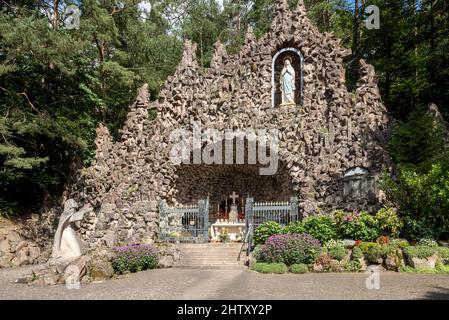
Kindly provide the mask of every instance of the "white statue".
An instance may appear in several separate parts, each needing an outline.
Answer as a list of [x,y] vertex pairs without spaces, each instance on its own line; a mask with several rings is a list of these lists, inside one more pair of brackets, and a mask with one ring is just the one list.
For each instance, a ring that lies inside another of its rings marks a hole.
[[77,212],[78,205],[74,199],[68,199],[64,205],[64,210],[60,217],[59,223],[54,240],[52,254],[52,261],[70,262],[83,255],[81,243],[76,233],[75,228],[76,228],[75,223],[82,220],[85,213],[92,211],[92,208],[88,207]]
[[284,67],[281,74],[280,80],[280,84],[282,95],[282,101],[281,106],[288,105],[295,105],[295,89],[296,91],[295,84],[296,79],[295,76],[295,71],[291,63],[291,58],[286,58],[284,62]]

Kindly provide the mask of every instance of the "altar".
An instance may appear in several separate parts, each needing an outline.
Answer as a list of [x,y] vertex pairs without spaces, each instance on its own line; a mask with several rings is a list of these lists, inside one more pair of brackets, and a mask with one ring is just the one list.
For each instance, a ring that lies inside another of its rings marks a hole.
[[243,241],[245,234],[245,224],[246,226],[243,210],[243,200],[240,209],[235,200],[239,197],[235,192],[229,197],[233,200],[228,213],[228,204],[226,199],[225,207],[221,210],[220,206],[218,206],[218,218],[215,223],[211,224],[210,231],[211,241],[216,242],[238,242]]
[[221,242],[224,241],[238,242],[243,241],[245,230],[245,221],[231,222],[227,220],[223,220],[219,219],[216,223],[212,224],[211,229],[211,241]]

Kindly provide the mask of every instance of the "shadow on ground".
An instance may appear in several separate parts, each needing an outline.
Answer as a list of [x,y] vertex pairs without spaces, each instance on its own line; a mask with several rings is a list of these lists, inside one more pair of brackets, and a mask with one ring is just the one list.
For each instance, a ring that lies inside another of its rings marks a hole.
[[435,300],[449,300],[449,290],[448,288],[440,287],[432,287],[435,289],[432,291],[425,292],[424,299]]

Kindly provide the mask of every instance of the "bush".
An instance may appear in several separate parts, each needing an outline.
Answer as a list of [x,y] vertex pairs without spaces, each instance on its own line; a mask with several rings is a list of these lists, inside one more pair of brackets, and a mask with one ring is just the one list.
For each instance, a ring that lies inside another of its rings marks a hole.
[[261,249],[262,245],[257,245],[254,249],[252,253],[252,255],[256,260],[257,261],[261,261],[262,257],[261,259]]
[[118,247],[113,248],[114,257],[112,261],[112,265],[115,271],[120,274],[131,272],[133,273],[145,270],[157,268],[158,264],[158,251],[154,246],[150,245],[128,245],[130,246]]
[[351,272],[357,272],[361,271],[362,267],[360,261],[356,260],[348,262],[344,266],[344,270]]
[[327,250],[327,252],[333,260],[334,259],[340,261],[346,256],[346,250],[344,244],[344,242],[340,240],[331,240],[327,242],[325,246]]
[[252,270],[261,273],[266,273],[283,274],[288,272],[288,270],[287,266],[283,263],[261,263],[260,262],[253,264],[252,269]]
[[411,246],[410,245],[408,241],[404,239],[393,239],[395,240],[391,240],[390,243],[391,245],[401,249],[405,248],[409,246]]
[[305,230],[302,221],[294,221],[296,222],[292,222],[285,227],[283,231],[283,233],[288,234],[300,234],[305,232]]
[[377,212],[375,218],[377,221],[377,225],[380,232],[383,235],[391,237],[398,237],[403,227],[403,221],[399,217],[396,210],[390,207],[384,207]]
[[383,180],[382,188],[385,193],[387,198],[395,207],[399,208],[399,213],[404,223],[403,233],[406,237],[416,241],[422,238],[433,238],[438,240],[449,233],[449,168],[443,163],[435,163],[428,172],[418,172],[415,170],[402,168],[398,177],[395,181],[386,176]]
[[308,273],[308,266],[304,264],[295,264],[291,266],[290,267],[290,272],[297,274],[303,274]]
[[438,254],[440,258],[447,260],[449,260],[449,248],[445,247],[440,247],[436,248]]
[[378,238],[379,232],[376,219],[367,212],[359,213],[355,213],[335,212],[335,219],[339,236],[342,238],[367,241],[373,241]]
[[361,249],[359,248],[361,247],[354,247],[352,250],[352,259],[359,259],[363,257],[364,255]]
[[380,245],[374,242],[362,242],[359,246],[359,247],[363,253],[364,254],[366,254],[369,250],[372,246],[373,247]]
[[302,263],[307,264],[312,263],[320,252],[321,246],[318,240],[307,234],[295,234],[293,235],[274,235],[268,238],[265,244],[261,247],[260,256],[262,261],[270,263],[283,263],[290,265]]
[[316,258],[315,263],[316,271],[319,272],[340,272],[341,268],[339,264],[334,261],[330,256],[329,254],[321,254]]
[[373,263],[381,263],[384,258],[385,258],[394,251],[394,247],[393,247],[389,245],[383,245],[375,244],[374,246],[370,246],[365,254],[366,259],[370,262]]
[[425,259],[430,257],[436,253],[437,252],[436,248],[429,247],[425,246],[411,246],[410,247],[406,247],[403,251],[405,255],[409,258],[414,258]]
[[269,237],[273,235],[277,235],[282,233],[283,229],[281,225],[278,223],[273,221],[269,221],[262,224],[257,228],[256,229],[254,233],[254,241],[255,245],[264,244]]
[[425,246],[435,248],[439,247],[438,243],[433,239],[420,239],[416,245],[419,246]]
[[326,215],[319,215],[317,216],[312,216],[308,217],[303,220],[302,225],[304,229],[304,232],[309,234],[324,243],[325,242],[337,238],[337,232],[335,222],[332,216]]

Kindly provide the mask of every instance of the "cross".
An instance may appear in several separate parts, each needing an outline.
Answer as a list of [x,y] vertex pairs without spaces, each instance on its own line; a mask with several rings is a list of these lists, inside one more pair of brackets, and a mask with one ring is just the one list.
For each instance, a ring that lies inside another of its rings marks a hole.
[[233,205],[235,205],[235,203],[236,199],[240,196],[236,195],[236,194],[234,191],[233,194],[229,197],[233,199]]

